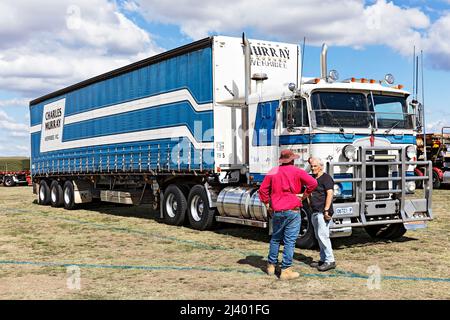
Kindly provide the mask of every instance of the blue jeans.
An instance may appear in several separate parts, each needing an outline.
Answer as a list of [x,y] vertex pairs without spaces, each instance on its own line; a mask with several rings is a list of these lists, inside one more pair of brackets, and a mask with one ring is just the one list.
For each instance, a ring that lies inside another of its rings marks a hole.
[[283,257],[281,267],[283,269],[289,268],[292,264],[295,245],[299,234],[301,221],[300,212],[290,210],[288,211],[284,211],[274,212],[272,220],[273,227],[273,231],[270,242],[270,246],[268,258],[268,263],[275,265],[278,263],[278,258],[280,243],[282,239],[284,243]]
[[326,221],[324,220],[324,216],[322,212],[316,212],[312,214],[312,222],[317,240],[318,240],[320,249],[320,261],[325,262],[336,262],[333,254],[332,246],[329,235],[330,231],[330,225],[332,220]]

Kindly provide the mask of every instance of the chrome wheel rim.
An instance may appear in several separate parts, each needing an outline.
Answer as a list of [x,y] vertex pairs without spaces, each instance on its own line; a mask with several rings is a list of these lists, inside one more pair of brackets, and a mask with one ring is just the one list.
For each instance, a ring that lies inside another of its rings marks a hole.
[[41,186],[39,194],[39,196],[42,203],[45,199],[45,195],[44,188]]
[[176,215],[178,204],[174,195],[174,194],[170,193],[168,197],[166,203],[166,210],[169,217],[174,218]]
[[70,196],[70,192],[69,188],[66,188],[64,192],[64,200],[66,204],[69,204],[70,202],[71,197]]
[[54,204],[55,202],[56,204],[57,199],[56,192],[56,188],[53,188],[51,194],[51,198]]
[[192,199],[191,204],[190,211],[193,219],[198,222],[199,221],[201,220],[203,215],[204,209],[204,203],[201,197],[197,195],[195,195]]

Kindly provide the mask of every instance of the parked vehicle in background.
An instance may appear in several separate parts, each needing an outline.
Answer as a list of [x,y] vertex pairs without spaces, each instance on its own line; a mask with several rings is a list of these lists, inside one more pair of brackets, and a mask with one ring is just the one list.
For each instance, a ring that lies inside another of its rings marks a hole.
[[7,187],[11,187],[17,185],[32,185],[30,167],[30,159],[21,157],[0,157],[0,183]]
[[[437,189],[443,184],[450,184],[450,132],[449,134],[450,127],[442,127],[441,132],[439,133],[430,133],[425,135],[426,140],[424,145],[423,136],[418,136],[416,141],[417,143],[418,160],[423,160],[425,155],[425,148],[426,150],[426,158],[432,162],[433,178],[433,188]],[[415,170],[416,176],[424,176],[426,169],[422,166],[418,166]],[[422,187],[421,180],[417,180],[417,187]]]

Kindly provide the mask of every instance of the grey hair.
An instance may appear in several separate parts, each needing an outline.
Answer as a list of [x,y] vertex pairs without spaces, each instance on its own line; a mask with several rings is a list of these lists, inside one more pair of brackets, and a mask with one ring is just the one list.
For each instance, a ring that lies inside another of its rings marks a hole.
[[324,168],[324,164],[322,160],[323,159],[321,159],[317,157],[311,157],[311,159],[310,157],[308,161],[311,165],[312,160],[313,161],[317,162],[320,167],[323,168]]

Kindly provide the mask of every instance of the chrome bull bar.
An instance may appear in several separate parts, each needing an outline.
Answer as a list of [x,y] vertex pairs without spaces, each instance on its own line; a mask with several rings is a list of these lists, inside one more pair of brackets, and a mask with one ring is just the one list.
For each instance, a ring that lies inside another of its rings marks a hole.
[[[335,214],[333,218],[334,224],[331,228],[356,227],[380,224],[401,223],[417,223],[432,220],[432,161],[412,161],[407,159],[406,152],[406,147],[398,146],[384,146],[376,147],[360,146],[358,152],[358,160],[345,162],[327,162],[327,172],[333,177],[335,167],[343,166],[353,168],[353,178],[334,178],[335,183],[346,182],[351,182],[354,195],[350,201],[333,204]],[[424,197],[417,199],[407,199],[406,182],[423,180]],[[387,176],[379,177],[374,174],[372,178],[367,176],[367,168],[376,168],[373,166],[389,166]],[[425,166],[426,174],[422,176],[406,176],[407,168],[415,165]],[[367,190],[367,182],[388,182],[387,189],[377,190]],[[367,195],[381,195],[389,194],[388,199],[367,199]],[[352,208],[351,213],[335,215],[338,208]],[[398,176],[392,176],[391,166],[396,166]],[[377,160],[376,151],[387,152],[388,156],[380,155]],[[393,161],[386,161],[390,157]],[[396,187],[388,187],[394,185],[395,181]],[[391,155],[394,150],[395,156]]]

